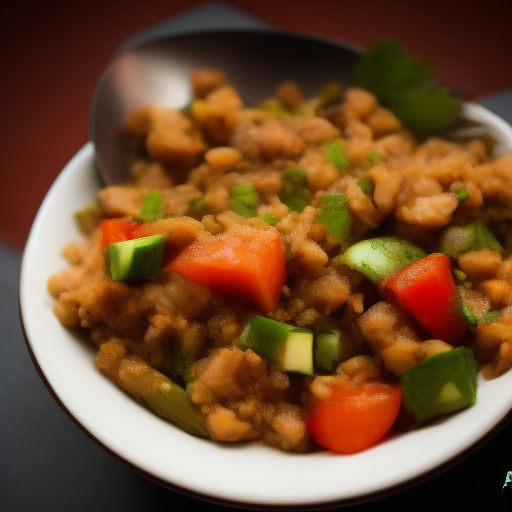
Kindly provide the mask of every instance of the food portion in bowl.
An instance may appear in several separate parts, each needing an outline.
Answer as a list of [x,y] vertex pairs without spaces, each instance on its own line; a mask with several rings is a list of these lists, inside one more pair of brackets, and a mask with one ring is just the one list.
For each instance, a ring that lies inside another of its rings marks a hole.
[[370,447],[391,430],[401,431],[475,404],[478,371],[486,378],[496,378],[512,367],[512,268],[510,231],[512,176],[512,155],[491,158],[482,140],[456,143],[432,136],[421,142],[372,93],[361,88],[328,84],[317,98],[304,99],[299,86],[290,81],[279,84],[273,98],[248,109],[220,71],[204,69],[192,74],[193,103],[182,111],[150,106],[135,111],[126,119],[125,132],[130,141],[132,182],[99,190],[97,203],[76,215],[86,236],[63,249],[71,265],[48,279],[48,290],[55,299],[54,313],[65,326],[85,329],[99,348],[96,365],[122,388],[190,433],[222,442],[258,442],[300,452],[322,448],[352,454]]

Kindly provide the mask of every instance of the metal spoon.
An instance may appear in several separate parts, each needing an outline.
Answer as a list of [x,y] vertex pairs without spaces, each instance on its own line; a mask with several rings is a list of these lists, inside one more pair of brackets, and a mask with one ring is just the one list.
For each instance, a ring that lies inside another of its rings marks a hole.
[[254,105],[271,95],[280,81],[289,79],[298,82],[306,97],[315,96],[326,82],[335,80],[347,85],[352,82],[353,70],[361,53],[361,48],[342,42],[270,30],[246,30],[242,31],[220,31],[171,36],[153,41],[121,54],[103,74],[95,90],[90,110],[90,137],[94,143],[100,171],[107,185],[125,182],[129,179],[126,143],[121,131],[122,121],[126,114],[137,107],[152,104],[181,109],[190,102],[192,96],[189,84],[189,77],[192,71],[198,68],[214,68],[222,70],[247,105]]
[[[326,82],[335,80],[351,86],[354,69],[363,49],[346,42],[284,32],[271,29],[202,32],[160,38],[123,52],[104,72],[95,90],[90,110],[90,136],[95,145],[98,166],[106,184],[111,185],[126,182],[129,178],[126,141],[121,129],[124,117],[135,108],[152,104],[179,109],[189,104],[192,97],[189,81],[190,73],[198,68],[215,68],[224,72],[247,106],[254,105],[271,96],[279,82],[290,79],[298,83],[306,97],[314,97]],[[494,156],[512,150],[510,126],[483,106],[472,101],[462,101],[454,128],[444,136],[453,140],[466,140],[479,137],[487,140]]]

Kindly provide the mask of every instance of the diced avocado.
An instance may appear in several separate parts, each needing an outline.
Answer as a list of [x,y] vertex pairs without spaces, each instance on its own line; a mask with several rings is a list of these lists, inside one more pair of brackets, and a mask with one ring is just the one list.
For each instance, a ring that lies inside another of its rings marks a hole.
[[110,244],[107,249],[107,254],[110,265],[110,270],[111,278],[116,281],[130,279],[145,276],[160,271],[166,240],[163,235],[154,235],[154,236],[139,238]]
[[387,277],[392,275],[411,263],[421,258],[426,256],[426,253],[419,247],[407,241],[394,238],[395,237],[381,237],[361,241],[349,247],[342,256],[342,261],[350,267],[355,269],[372,281],[374,283],[378,285]]
[[321,367],[330,372],[333,371],[336,364],[349,358],[353,351],[353,343],[348,334],[343,331],[337,330],[333,330],[329,333],[323,333],[318,335],[316,339],[315,358],[316,363]]
[[313,332],[307,329],[302,329],[258,315],[251,315],[239,342],[240,346],[251,349],[268,359],[281,370],[309,374],[313,374]]
[[464,346],[454,349],[434,355],[405,372],[401,377],[401,382],[403,390],[403,399],[406,409],[412,414],[418,423],[422,423],[431,418],[449,413],[476,404],[477,376],[477,364],[472,351]]
[[287,334],[284,344],[284,350],[278,366],[283,371],[301,373],[309,375],[313,375],[313,332],[304,329],[292,331]]
[[481,221],[463,226],[452,226],[444,230],[441,235],[439,241],[439,251],[449,255],[457,259],[467,252],[488,249],[495,251],[502,254],[504,249],[491,232]]

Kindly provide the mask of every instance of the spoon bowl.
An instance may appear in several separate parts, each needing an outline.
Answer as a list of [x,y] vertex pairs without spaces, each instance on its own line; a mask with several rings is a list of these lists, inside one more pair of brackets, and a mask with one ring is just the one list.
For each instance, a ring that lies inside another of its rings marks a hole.
[[95,145],[97,160],[102,176],[108,186],[128,181],[129,176],[126,158],[127,148],[121,129],[123,117],[135,108],[151,104],[180,109],[186,106],[192,98],[189,82],[190,73],[199,68],[214,68],[223,71],[246,105],[253,105],[272,95],[277,84],[284,80],[295,80],[308,98],[318,93],[322,85],[329,81],[336,80],[347,86],[351,83],[354,68],[362,51],[359,47],[342,42],[270,30],[250,31],[221,31],[173,36],[152,41],[125,52],[116,58],[103,74],[95,90],[90,111],[90,136]]

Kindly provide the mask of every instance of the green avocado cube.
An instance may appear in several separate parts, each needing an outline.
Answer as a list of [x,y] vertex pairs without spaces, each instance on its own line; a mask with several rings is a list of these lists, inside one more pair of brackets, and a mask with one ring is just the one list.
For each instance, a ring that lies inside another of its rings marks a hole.
[[166,242],[165,236],[161,235],[154,235],[110,244],[107,249],[107,255],[110,265],[110,274],[112,279],[116,281],[125,280],[146,276],[160,271]]
[[432,356],[405,372],[401,377],[401,383],[403,390],[403,400],[406,408],[414,417],[417,423],[422,423],[431,418],[450,413],[472,405],[476,403],[477,380],[477,364],[472,351],[465,347],[459,347]]

